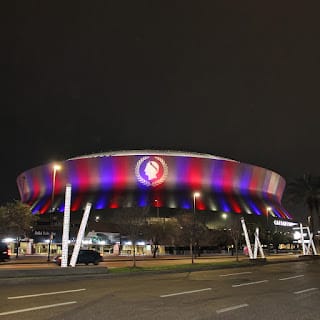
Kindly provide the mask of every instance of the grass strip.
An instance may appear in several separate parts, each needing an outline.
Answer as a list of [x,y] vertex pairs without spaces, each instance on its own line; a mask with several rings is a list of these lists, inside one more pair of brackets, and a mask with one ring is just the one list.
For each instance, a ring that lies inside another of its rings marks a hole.
[[233,261],[223,261],[225,262],[202,263],[186,264],[182,264],[163,266],[158,266],[142,267],[138,266],[134,267],[123,267],[113,268],[109,269],[109,273],[131,273],[140,272],[161,271],[179,271],[184,270],[188,271],[190,270],[213,269],[217,269],[223,267],[239,267],[248,265],[252,265],[251,263],[244,261],[239,262]]

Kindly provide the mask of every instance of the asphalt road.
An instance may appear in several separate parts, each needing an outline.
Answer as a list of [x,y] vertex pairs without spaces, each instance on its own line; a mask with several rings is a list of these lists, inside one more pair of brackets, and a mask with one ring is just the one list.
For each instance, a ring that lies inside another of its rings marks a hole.
[[5,319],[11,320],[28,319],[32,320],[43,319],[82,319],[163,319],[167,320],[210,319],[264,319],[291,320],[320,319],[320,260],[265,265],[242,268],[226,269],[185,273],[171,273],[115,276],[103,276],[94,279],[88,278],[83,279],[68,277],[37,280],[30,279],[22,284],[9,282],[1,287],[0,294],[0,320]]

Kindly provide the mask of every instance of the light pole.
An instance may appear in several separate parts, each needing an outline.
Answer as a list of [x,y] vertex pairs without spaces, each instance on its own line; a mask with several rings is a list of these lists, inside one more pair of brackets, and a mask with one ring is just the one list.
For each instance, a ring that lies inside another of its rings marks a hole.
[[266,209],[267,211],[267,228],[269,224],[268,221],[269,213],[272,209],[272,208],[268,206]]
[[55,208],[54,207],[54,198],[55,188],[56,180],[56,176],[57,170],[58,172],[61,168],[61,166],[57,164],[56,163],[53,167],[53,172],[52,183],[52,187],[51,204],[51,211],[53,212]]
[[269,222],[269,213],[272,209],[272,208],[268,206],[266,209],[267,213],[267,240],[268,244],[267,242],[268,253],[270,253],[270,237]]
[[155,203],[157,210],[157,217],[159,220],[159,207],[158,200],[157,199],[153,200],[155,201]]
[[195,234],[195,222],[196,204],[196,198],[200,196],[200,193],[198,192],[194,192],[193,195],[193,220],[191,236],[191,242],[190,247],[192,262],[193,265],[194,261],[194,250],[193,250]]
[[51,240],[52,241],[53,236],[52,229],[51,216],[54,211],[54,198],[55,192],[56,176],[57,170],[58,172],[61,168],[61,166],[57,164],[56,164],[54,165],[53,165],[52,184],[51,204],[51,208],[49,212],[49,226],[50,230],[48,248],[48,252],[47,261],[50,262]]

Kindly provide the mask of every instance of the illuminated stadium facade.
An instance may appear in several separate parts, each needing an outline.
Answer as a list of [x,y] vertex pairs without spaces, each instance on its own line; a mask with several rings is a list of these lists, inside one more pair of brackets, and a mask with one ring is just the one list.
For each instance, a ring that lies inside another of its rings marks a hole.
[[241,214],[254,214],[260,216],[271,215],[276,218],[285,219],[291,219],[291,215],[281,206],[281,200],[285,185],[285,181],[279,174],[263,168],[212,155],[188,152],[149,150],[133,150],[93,154],[78,157],[59,162],[61,170],[55,171],[52,163],[33,168],[22,173],[16,178],[22,202],[31,205],[33,212],[45,213],[54,208],[58,211],[63,212],[65,187],[68,182],[72,185],[72,198],[71,211],[77,211],[82,210],[87,202],[91,202],[95,210],[127,206],[147,206],[188,210],[193,208],[193,192],[200,192],[201,196],[196,200],[196,209],[217,212],[227,212]]

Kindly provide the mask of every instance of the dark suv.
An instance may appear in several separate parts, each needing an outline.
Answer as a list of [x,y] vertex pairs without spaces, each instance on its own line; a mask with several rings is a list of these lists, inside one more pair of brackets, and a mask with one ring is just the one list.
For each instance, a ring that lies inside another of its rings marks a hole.
[[7,245],[3,243],[0,243],[0,261],[4,261],[10,259],[10,257],[9,250]]
[[[79,252],[78,258],[77,260],[77,264],[84,264],[88,265],[90,263],[94,263],[92,264],[97,265],[103,260],[102,257],[99,252],[98,252],[94,250],[89,250],[81,249]],[[61,265],[61,255],[57,256],[53,260],[56,264]],[[71,255],[69,255],[68,260],[68,264],[69,264],[71,259]]]

